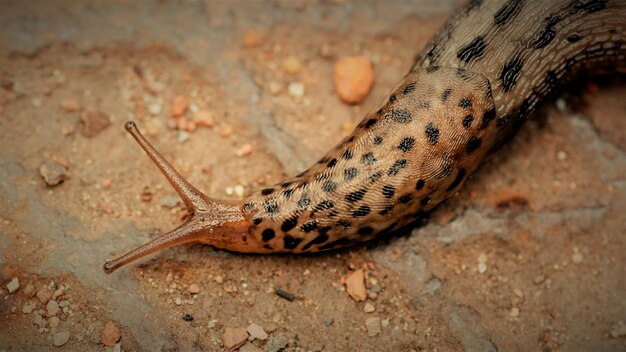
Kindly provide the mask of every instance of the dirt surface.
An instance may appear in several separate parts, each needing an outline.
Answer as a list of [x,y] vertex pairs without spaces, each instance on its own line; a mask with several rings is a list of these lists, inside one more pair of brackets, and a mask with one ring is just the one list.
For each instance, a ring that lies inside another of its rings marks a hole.
[[[264,328],[270,337],[249,342],[241,351],[531,351],[626,351],[626,136],[624,124],[626,89],[615,84],[584,83],[586,88],[565,93],[582,103],[564,113],[550,100],[509,145],[490,158],[458,194],[434,211],[427,223],[372,244],[320,255],[294,256],[260,256],[229,253],[198,244],[166,250],[109,275],[102,273],[102,263],[178,225],[185,211],[171,188],[123,129],[125,120],[134,119],[166,157],[194,184],[212,197],[233,199],[302,170],[348,133],[406,72],[414,56],[449,15],[457,1],[391,2],[174,2],[5,2],[0,3],[0,282],[0,351],[220,351],[226,328],[247,328],[252,322]],[[371,58],[376,82],[370,95],[358,106],[343,105],[332,87],[332,68],[338,57],[357,54]],[[171,113],[172,99],[183,95],[191,104],[183,117],[190,120],[197,110],[207,110],[216,120],[215,126],[177,129]],[[344,279],[357,269],[365,270],[368,299],[357,303],[345,292]],[[109,320],[121,330],[121,342],[106,348],[100,335]],[[42,172],[62,183],[48,187],[41,176]],[[276,295],[276,288],[292,293],[293,301]],[[303,95],[288,88],[302,83]]]

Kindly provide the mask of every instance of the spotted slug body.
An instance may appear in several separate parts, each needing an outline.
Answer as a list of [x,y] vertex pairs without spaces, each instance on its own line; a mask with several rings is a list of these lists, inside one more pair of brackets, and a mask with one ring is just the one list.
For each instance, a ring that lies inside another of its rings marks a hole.
[[192,214],[182,226],[104,265],[105,272],[110,273],[121,266],[155,251],[183,243],[199,242],[234,251],[259,253],[324,251],[368,240],[408,224],[457,192],[486,156],[505,142],[532,113],[539,102],[572,75],[583,69],[620,69],[626,66],[626,0],[471,0],[443,28],[417,57],[410,71],[376,111],[369,113],[353,132],[307,170],[292,178],[249,195],[241,202],[219,201],[207,197],[183,179],[140,133],[131,121],[125,126],[175,188]]

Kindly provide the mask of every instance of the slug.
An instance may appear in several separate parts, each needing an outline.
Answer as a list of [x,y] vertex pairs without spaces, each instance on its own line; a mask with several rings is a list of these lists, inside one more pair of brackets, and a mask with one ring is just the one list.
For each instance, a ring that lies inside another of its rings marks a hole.
[[217,200],[208,197],[186,181],[141,134],[133,122],[127,122],[126,128],[176,190],[189,210],[190,216],[182,225],[104,265],[104,272],[110,273],[122,266],[153,252],[184,243],[199,242],[235,252],[264,253],[290,252],[299,253],[329,250],[368,240],[399,228],[422,216],[438,204],[456,193],[485,157],[505,143],[533,112],[540,101],[581,70],[622,70],[625,66],[626,40],[626,0],[470,0],[466,6],[455,14],[417,57],[411,69],[375,112],[368,113],[351,135],[345,138],[309,169],[292,178],[249,195],[241,202]]

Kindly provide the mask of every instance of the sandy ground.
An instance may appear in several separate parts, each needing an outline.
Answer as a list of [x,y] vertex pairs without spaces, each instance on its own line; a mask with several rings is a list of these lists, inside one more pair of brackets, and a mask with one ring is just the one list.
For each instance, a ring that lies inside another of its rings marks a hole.
[[[346,134],[381,100],[407,70],[414,56],[452,11],[456,1],[388,2],[175,2],[37,2],[3,1],[0,10],[0,351],[220,351],[225,329],[258,324],[270,333],[267,340],[254,339],[241,350],[290,351],[626,351],[626,89],[615,82],[588,81],[564,94],[567,113],[550,100],[511,143],[487,161],[457,196],[435,210],[427,223],[373,244],[325,254],[302,256],[264,256],[233,254],[199,244],[166,250],[107,276],[101,270],[103,262],[179,224],[184,209],[171,188],[125,132],[122,124],[131,118],[190,181],[211,196],[232,199],[303,170]],[[332,87],[332,68],[339,56],[363,54],[374,62],[375,84],[370,96],[359,106],[342,105]],[[214,114],[217,125],[187,132],[172,128],[171,100],[180,94],[190,100],[189,119],[198,108]],[[365,271],[369,297],[365,303],[353,301],[341,281],[358,268]],[[41,165],[53,161],[66,166],[68,179],[54,188],[46,185],[40,174]],[[121,341],[114,347],[104,347],[100,335],[107,320],[121,329]],[[107,115],[112,124],[100,131],[85,127],[80,117],[99,116]],[[294,73],[286,73],[284,61],[292,57],[303,66]],[[304,85],[303,96],[289,94],[289,84]],[[292,302],[274,294],[278,288],[296,295]]]

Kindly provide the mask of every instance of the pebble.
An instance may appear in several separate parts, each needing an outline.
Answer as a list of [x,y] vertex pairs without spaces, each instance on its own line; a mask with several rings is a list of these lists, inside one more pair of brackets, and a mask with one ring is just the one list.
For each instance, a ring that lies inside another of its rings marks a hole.
[[484,274],[487,270],[487,264],[482,262],[479,262],[477,266],[478,270],[479,273]]
[[366,320],[366,323],[367,333],[369,337],[373,337],[376,336],[382,332],[381,327],[381,322],[380,318],[376,317],[371,317]]
[[29,304],[30,303],[25,303],[22,308],[22,312],[25,314],[30,314],[33,310],[34,307]]
[[543,275],[538,275],[534,277],[533,282],[537,285],[541,284],[542,283],[545,281],[545,276]]
[[51,328],[55,328],[59,326],[60,320],[58,317],[54,316],[48,320],[48,324]]
[[46,314],[49,318],[50,317],[54,316],[59,313],[60,309],[57,302],[56,301],[51,299],[52,300],[49,300],[46,306]]
[[26,296],[27,297],[32,297],[36,294],[34,285],[30,283],[28,283],[23,290],[23,292]]
[[324,325],[329,326],[330,326],[334,323],[334,319],[330,318],[331,319],[327,319],[324,321]]
[[198,126],[202,127],[206,127],[210,128],[214,127],[216,123],[216,119],[214,113],[208,110],[204,109],[201,109],[194,113],[192,121]]
[[88,138],[92,138],[96,136],[109,126],[112,125],[108,114],[98,110],[86,109],[81,115],[81,120],[83,124],[82,134]]
[[288,346],[288,342],[284,335],[282,333],[278,333],[277,335],[269,339],[264,348],[265,352],[278,352],[282,350]]
[[262,327],[254,323],[251,323],[246,329],[246,330],[252,338],[261,340],[265,340],[268,338],[268,334],[266,333]]
[[174,208],[179,205],[181,201],[179,197],[175,195],[170,194],[165,196],[160,200],[160,204],[165,207],[170,209]]
[[515,307],[513,307],[510,311],[509,315],[514,318],[518,317],[520,313],[520,312],[519,308]]
[[352,104],[356,104],[362,101],[370,92],[373,82],[373,72],[372,63],[368,58],[361,56],[353,56],[340,58],[335,65],[334,69],[333,78],[335,88],[339,96],[345,103]]
[[362,269],[358,269],[351,274],[346,280],[345,282],[347,289],[347,291],[351,298],[357,301],[366,301],[367,294],[364,279],[364,273]]
[[198,294],[200,291],[200,289],[198,285],[194,283],[189,286],[188,291],[192,294]]
[[70,337],[70,333],[67,331],[64,331],[56,333],[53,336],[53,345],[59,347],[64,345],[69,341]]
[[612,325],[611,329],[610,334],[612,338],[616,338],[626,336],[626,324],[622,321],[618,321],[618,322]]
[[109,321],[105,324],[101,333],[100,340],[102,344],[109,347],[113,347],[121,338],[121,332],[117,326],[113,321]]
[[11,294],[16,292],[19,288],[20,287],[19,283],[19,279],[16,277],[15,277],[6,285],[7,289]]
[[174,97],[171,103],[171,110],[173,117],[177,118],[180,117],[186,113],[189,108],[189,101],[187,97],[180,95]]
[[159,102],[154,102],[148,105],[148,110],[150,114],[154,116],[158,116],[162,111],[162,104]]
[[228,351],[233,351],[242,346],[247,342],[248,336],[246,329],[240,328],[226,328],[221,338],[224,346]]
[[375,306],[369,302],[365,304],[363,311],[366,313],[371,313],[375,311]]
[[39,327],[41,328],[44,327],[46,323],[43,318],[39,313],[34,313],[33,318],[33,323]]
[[238,184],[233,187],[233,192],[237,197],[241,198],[244,196],[244,192],[245,190],[243,186]]
[[299,59],[293,56],[291,56],[286,58],[283,62],[283,68],[286,73],[291,74],[295,74],[301,71],[302,69],[302,65]]
[[42,288],[42,289],[38,291],[36,295],[39,300],[42,304],[46,304],[52,297],[52,292],[47,288]]
[[245,34],[244,40],[244,44],[246,48],[251,48],[259,46],[263,43],[263,36],[258,32],[254,30],[247,30]]
[[69,112],[75,112],[80,110],[80,105],[77,98],[73,97],[68,97],[63,99],[62,99],[60,103],[60,106],[64,111]]
[[275,291],[276,294],[280,297],[285,299],[289,301],[294,301],[296,297],[293,293],[277,288]]
[[45,182],[49,186],[55,186],[61,183],[68,178],[67,171],[65,167],[56,161],[52,160],[47,160],[40,166],[39,171]]
[[213,319],[208,321],[207,328],[211,329],[215,327],[217,323],[217,320]]
[[567,153],[563,151],[558,151],[556,156],[559,161],[564,161],[567,157]]
[[386,327],[389,326],[390,322],[390,319],[388,318],[384,319],[381,322],[382,327]]
[[291,82],[288,86],[287,90],[288,90],[289,95],[290,95],[294,98],[298,99],[303,97],[305,92],[305,87],[303,83],[297,82]]
[[220,136],[224,137],[228,137],[232,135],[234,131],[232,127],[228,124],[225,123],[221,125],[219,131]]
[[249,143],[245,143],[237,150],[235,154],[240,157],[249,155],[252,153],[253,149],[252,145]]
[[177,297],[175,300],[175,304],[177,305],[181,305],[182,303],[182,302],[181,298]]
[[583,262],[583,257],[582,253],[578,252],[575,252],[572,256],[572,262],[575,264],[579,264]]

